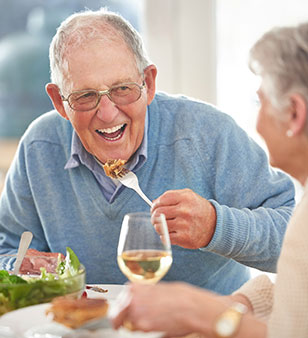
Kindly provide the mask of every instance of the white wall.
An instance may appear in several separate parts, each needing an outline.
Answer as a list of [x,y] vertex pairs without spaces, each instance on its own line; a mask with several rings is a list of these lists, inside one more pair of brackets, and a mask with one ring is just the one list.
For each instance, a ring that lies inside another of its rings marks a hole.
[[143,34],[149,55],[153,62],[158,68],[158,89],[166,91],[170,93],[180,93],[202,99],[214,104],[216,103],[216,43],[215,0],[144,0],[144,11]]
[[255,103],[257,96],[255,92],[259,85],[258,80],[248,69],[248,54],[251,47],[263,33],[275,26],[288,25],[293,25],[308,20],[308,0],[216,0],[217,20],[217,106],[229,114],[251,135],[262,145],[263,143],[256,133],[255,128],[258,107]]
[[308,0],[302,0],[176,0],[143,0],[144,13],[143,24],[143,34],[149,54],[153,61],[158,67],[158,89],[173,93],[181,93],[205,100],[216,105],[222,110],[234,117],[237,122],[253,137],[262,144],[255,131],[255,120],[257,113],[257,107],[254,102],[257,85],[256,79],[247,67],[247,58],[249,49],[259,36],[275,25],[285,25],[297,23],[308,19]]

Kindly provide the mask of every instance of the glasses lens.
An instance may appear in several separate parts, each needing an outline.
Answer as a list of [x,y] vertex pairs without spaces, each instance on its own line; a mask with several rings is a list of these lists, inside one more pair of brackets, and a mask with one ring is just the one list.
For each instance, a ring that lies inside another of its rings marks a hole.
[[141,94],[141,88],[136,84],[125,84],[118,86],[110,89],[110,97],[112,101],[116,104],[120,105],[124,105],[132,103],[136,101],[140,98]]
[[81,111],[85,111],[93,109],[96,105],[98,100],[99,93],[95,91],[87,91],[81,92],[83,91],[79,92],[73,93],[69,96],[68,100],[70,107],[75,110]]

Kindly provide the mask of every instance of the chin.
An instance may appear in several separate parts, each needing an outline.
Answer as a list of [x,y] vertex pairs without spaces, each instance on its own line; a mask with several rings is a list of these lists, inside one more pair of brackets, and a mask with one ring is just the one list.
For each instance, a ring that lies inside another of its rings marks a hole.
[[271,157],[270,156],[269,161],[270,165],[275,168],[279,168],[280,169],[279,163],[273,158]]
[[270,159],[270,165],[275,168],[285,172],[288,173],[290,172],[290,165],[289,167],[288,163],[280,161],[274,160],[275,159]]

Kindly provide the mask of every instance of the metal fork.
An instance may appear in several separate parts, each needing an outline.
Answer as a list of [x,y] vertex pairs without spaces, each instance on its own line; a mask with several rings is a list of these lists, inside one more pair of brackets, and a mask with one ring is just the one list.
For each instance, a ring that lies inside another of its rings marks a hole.
[[[151,208],[153,204],[149,198],[144,194],[139,185],[138,179],[136,175],[131,171],[127,169],[123,166],[120,171],[121,172],[114,173],[115,177],[125,186],[134,190],[138,193],[141,198],[142,198]],[[103,168],[104,168],[104,166],[102,162],[95,156],[94,157],[94,158],[99,165]]]
[[118,173],[117,178],[121,183],[127,187],[132,189],[135,190],[144,201],[145,201],[151,208],[153,204],[149,198],[144,194],[139,185],[138,179],[136,175],[131,171],[123,167],[120,173]]

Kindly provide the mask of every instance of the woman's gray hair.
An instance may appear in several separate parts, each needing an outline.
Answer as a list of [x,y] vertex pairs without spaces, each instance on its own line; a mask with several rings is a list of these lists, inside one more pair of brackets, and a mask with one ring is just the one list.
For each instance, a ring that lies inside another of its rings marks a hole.
[[[256,75],[260,75],[263,81],[262,86],[264,93],[274,107],[282,112],[290,105],[290,95],[296,93],[301,94],[308,104],[308,22],[291,27],[277,27],[264,34],[253,46],[250,51],[249,60],[249,67]],[[283,119],[283,113],[280,117]]]
[[144,70],[151,62],[148,57],[141,37],[138,32],[134,29],[132,25],[121,16],[104,8],[97,11],[86,10],[82,12],[75,13],[62,22],[51,42],[49,52],[51,78],[51,82],[56,84],[62,91],[69,78],[68,64],[67,57],[69,53],[69,48],[82,46],[83,43],[93,40],[100,41],[116,41],[119,39],[123,39],[135,57],[137,68],[141,75]]

